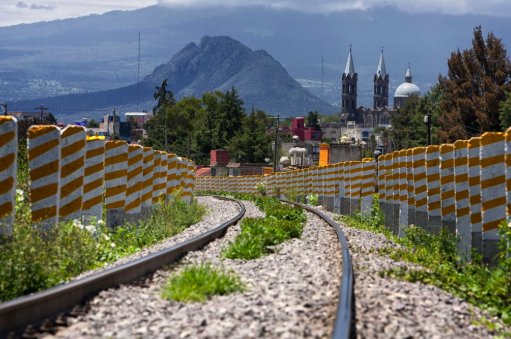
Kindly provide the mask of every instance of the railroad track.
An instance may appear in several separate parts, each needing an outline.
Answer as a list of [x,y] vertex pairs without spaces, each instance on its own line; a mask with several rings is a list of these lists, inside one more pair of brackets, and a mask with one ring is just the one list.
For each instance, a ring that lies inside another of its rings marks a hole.
[[[82,306],[84,301],[104,290],[124,284],[133,283],[154,272],[158,269],[176,262],[187,253],[198,250],[223,235],[229,226],[238,222],[245,213],[245,205],[237,200],[224,197],[216,197],[220,199],[234,201],[241,207],[240,212],[233,218],[214,229],[192,239],[171,247],[162,251],[72,282],[32,295],[13,300],[0,305],[0,337],[9,337],[9,332],[15,331],[19,337],[23,331],[26,338],[38,338],[40,331],[52,333],[66,325],[66,316],[79,316],[88,310]],[[342,248],[343,273],[339,291],[339,299],[332,339],[350,338],[353,282],[352,268],[346,240],[339,226],[325,214],[307,206],[284,200],[283,202],[297,205],[318,216],[335,229]]]

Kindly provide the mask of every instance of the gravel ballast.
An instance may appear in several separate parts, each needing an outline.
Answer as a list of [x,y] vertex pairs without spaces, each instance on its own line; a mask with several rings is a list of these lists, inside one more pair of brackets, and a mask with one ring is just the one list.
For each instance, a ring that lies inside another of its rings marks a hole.
[[[354,281],[356,338],[376,339],[381,338],[457,338],[461,339],[470,338],[492,338],[499,333],[480,324],[483,317],[494,323],[499,323],[505,331],[511,332],[511,330],[495,317],[463,300],[432,285],[427,285],[398,280],[387,277],[382,278],[378,273],[383,270],[405,266],[411,269],[421,268],[414,264],[395,260],[389,257],[380,256],[375,250],[379,248],[399,246],[380,234],[349,227],[340,223],[341,228],[347,239],[355,275]],[[318,208],[332,218],[336,215],[326,211],[322,208]]]
[[[148,279],[149,287],[145,288],[134,285],[128,285],[102,292],[90,302],[90,312],[75,319],[72,326],[55,334],[59,338],[326,338],[331,335],[337,307],[340,279],[342,273],[341,250],[335,231],[317,216],[307,213],[308,220],[304,229],[301,239],[294,239],[279,245],[279,252],[254,260],[228,259],[220,257],[222,248],[232,241],[240,231],[239,225],[231,226],[224,237],[208,245],[201,251],[189,253],[180,264],[169,271],[161,269]],[[160,291],[167,277],[179,271],[187,264],[209,262],[215,266],[234,271],[246,285],[246,292],[213,297],[205,303],[184,303],[160,299]],[[245,202],[247,210],[245,217],[260,217],[264,214],[251,203]]]
[[236,216],[240,211],[240,206],[236,203],[232,201],[222,200],[209,196],[200,196],[196,198],[198,203],[207,207],[208,213],[200,222],[192,225],[179,234],[166,239],[156,244],[143,249],[139,252],[133,254],[119,259],[94,270],[87,271],[71,280],[79,279],[102,271],[107,269],[112,268],[160,251],[198,236],[205,232],[213,229],[219,226],[220,224],[229,220]]

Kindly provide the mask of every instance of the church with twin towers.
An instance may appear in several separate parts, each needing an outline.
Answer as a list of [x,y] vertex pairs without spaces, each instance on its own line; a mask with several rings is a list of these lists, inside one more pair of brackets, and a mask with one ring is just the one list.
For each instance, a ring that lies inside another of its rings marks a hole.
[[409,65],[405,75],[405,82],[398,86],[394,94],[393,108],[389,108],[389,83],[390,77],[386,70],[384,58],[382,50],[376,72],[374,75],[373,107],[367,108],[361,106],[357,106],[357,91],[358,75],[355,71],[354,62],[350,45],[350,50],[345,70],[342,76],[342,100],[341,123],[345,123],[353,121],[360,127],[369,128],[374,128],[380,126],[390,126],[390,116],[398,113],[398,109],[403,107],[408,98],[412,95],[420,96],[421,92],[418,86],[412,83],[412,75]]

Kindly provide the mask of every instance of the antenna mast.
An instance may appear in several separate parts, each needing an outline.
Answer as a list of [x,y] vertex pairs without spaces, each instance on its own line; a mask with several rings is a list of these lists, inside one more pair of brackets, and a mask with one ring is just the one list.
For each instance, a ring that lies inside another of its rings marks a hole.
[[324,63],[323,52],[323,48],[322,50],[322,65],[321,82],[321,86],[320,103],[320,114],[322,114],[322,110],[323,96],[323,91],[324,73]]
[[140,73],[140,55],[141,49],[140,45],[141,35],[139,30],[139,35],[138,54],[138,63],[137,82],[137,113],[139,110],[139,91]]

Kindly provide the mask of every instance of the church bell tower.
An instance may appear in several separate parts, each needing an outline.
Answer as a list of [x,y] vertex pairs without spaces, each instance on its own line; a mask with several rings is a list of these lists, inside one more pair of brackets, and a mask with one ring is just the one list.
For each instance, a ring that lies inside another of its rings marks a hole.
[[389,74],[386,73],[386,70],[383,53],[383,46],[377,70],[374,76],[374,83],[373,102],[373,106],[374,110],[388,106],[389,90]]
[[351,48],[350,44],[350,52],[348,58],[347,64],[344,72],[342,76],[342,113],[344,113],[344,121],[355,120],[356,116],[357,100],[357,89],[358,75],[355,71],[354,66]]

